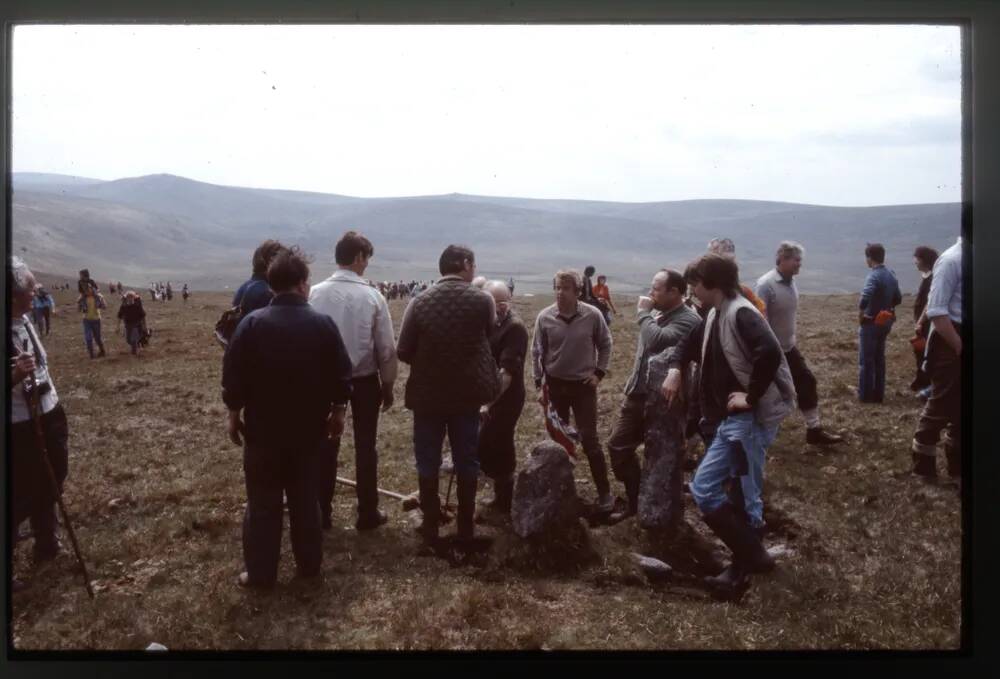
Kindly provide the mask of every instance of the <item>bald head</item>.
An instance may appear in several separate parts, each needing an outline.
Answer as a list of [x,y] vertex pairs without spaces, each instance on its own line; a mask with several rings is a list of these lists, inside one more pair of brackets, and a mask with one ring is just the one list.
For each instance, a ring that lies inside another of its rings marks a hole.
[[478,288],[483,289],[485,284],[488,280],[483,276],[476,276],[471,280],[471,285]]
[[498,322],[506,319],[510,309],[511,294],[507,285],[504,281],[496,280],[490,280],[484,284],[483,290],[491,295],[495,301],[497,317]]

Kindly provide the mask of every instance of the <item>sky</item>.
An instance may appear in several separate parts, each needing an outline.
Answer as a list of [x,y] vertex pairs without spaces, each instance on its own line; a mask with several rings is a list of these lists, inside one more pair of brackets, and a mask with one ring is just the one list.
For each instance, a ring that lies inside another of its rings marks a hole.
[[770,200],[842,206],[953,202],[961,200],[961,40],[958,26],[767,25],[415,26],[33,26],[16,26],[12,44],[12,146],[14,172],[51,172],[106,180],[165,172],[215,184],[303,190],[368,197],[429,195],[448,193],[639,202],[719,198]]

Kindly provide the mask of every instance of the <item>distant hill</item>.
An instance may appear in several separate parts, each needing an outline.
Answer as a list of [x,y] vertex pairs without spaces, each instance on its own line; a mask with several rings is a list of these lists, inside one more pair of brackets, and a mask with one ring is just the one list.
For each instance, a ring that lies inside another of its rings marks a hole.
[[477,196],[459,194],[394,198],[365,198],[309,192],[223,186],[162,174],[109,181],[40,173],[14,173],[12,240],[14,250],[39,269],[70,274],[86,266],[97,280],[186,281],[195,289],[232,289],[248,276],[252,251],[265,237],[298,244],[315,257],[313,279],[318,280],[332,272],[332,246],[346,229],[362,230],[373,242],[377,253],[367,274],[374,279],[436,279],[438,255],[449,242],[465,243],[475,250],[482,274],[516,278],[519,292],[548,290],[555,269],[593,265],[608,276],[614,292],[634,292],[644,289],[656,268],[667,266],[680,269],[703,250],[708,239],[721,235],[735,240],[743,280],[752,281],[772,266],[775,246],[783,239],[799,240],[807,250],[799,285],[803,292],[857,292],[867,271],[862,254],[867,241],[883,242],[905,292],[917,288],[919,278],[910,259],[914,247],[921,244],[944,250],[960,232],[960,205],[956,203],[847,208],[749,200],[695,200],[643,203]]

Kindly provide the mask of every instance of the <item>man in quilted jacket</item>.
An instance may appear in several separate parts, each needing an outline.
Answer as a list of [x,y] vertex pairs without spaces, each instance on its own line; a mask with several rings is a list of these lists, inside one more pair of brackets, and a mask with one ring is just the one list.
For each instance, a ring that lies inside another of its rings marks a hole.
[[457,484],[458,507],[457,520],[458,549],[467,554],[478,548],[472,534],[479,469],[477,450],[481,406],[495,400],[499,393],[499,378],[489,344],[489,336],[495,321],[495,303],[491,295],[471,285],[476,269],[474,254],[468,247],[449,244],[438,261],[441,277],[435,285],[412,299],[404,314],[397,344],[398,359],[410,365],[410,373],[405,389],[405,407],[414,412],[413,438],[421,507],[424,517],[421,532],[424,539],[424,553],[439,551],[438,529],[440,516],[438,484],[443,439],[446,431],[451,445]]

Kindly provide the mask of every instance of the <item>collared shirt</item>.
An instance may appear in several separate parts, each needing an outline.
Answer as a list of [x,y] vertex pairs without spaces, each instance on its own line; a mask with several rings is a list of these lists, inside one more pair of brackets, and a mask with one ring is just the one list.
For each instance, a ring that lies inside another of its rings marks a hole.
[[783,352],[787,353],[796,346],[796,327],[797,307],[799,299],[799,292],[792,276],[785,277],[774,267],[758,279],[756,293],[763,301],[765,306],[764,314],[781,346]]
[[933,277],[927,302],[926,315],[930,319],[947,315],[951,320],[957,323],[962,323],[962,240],[960,236],[956,243],[939,256],[933,267]]
[[[47,413],[54,409],[58,403],[58,397],[47,368],[47,353],[33,327],[26,317],[22,316],[11,321],[10,337],[14,345],[22,352],[27,341],[27,351],[35,355],[35,378],[38,385],[48,382],[51,386],[50,391],[41,396],[40,404],[42,413]],[[23,422],[30,420],[30,411],[23,391],[24,381],[12,385],[10,394],[12,422]]]
[[309,303],[316,310],[331,317],[337,325],[352,362],[352,376],[356,378],[374,375],[377,371],[383,384],[395,383],[398,371],[398,366],[392,321],[387,303],[383,295],[352,271],[341,268],[325,281],[312,286],[309,296]]
[[583,381],[596,373],[602,377],[607,372],[612,350],[612,338],[602,314],[596,307],[578,301],[577,310],[568,317],[561,315],[556,303],[543,309],[536,318],[532,343],[533,376],[536,383],[541,380],[543,373],[562,380]]

